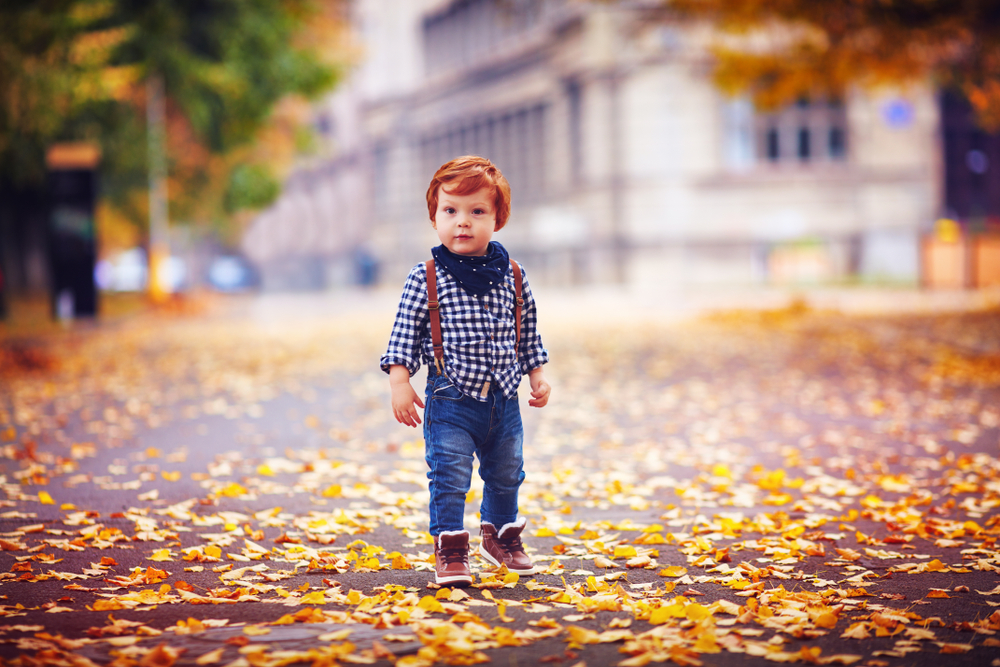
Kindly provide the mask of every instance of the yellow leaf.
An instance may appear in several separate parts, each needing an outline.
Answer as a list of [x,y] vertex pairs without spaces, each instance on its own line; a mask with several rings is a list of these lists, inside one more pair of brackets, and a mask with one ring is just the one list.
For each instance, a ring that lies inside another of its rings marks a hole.
[[672,565],[664,568],[660,570],[658,574],[665,577],[680,577],[687,574],[687,569],[681,566]]
[[158,562],[173,561],[171,554],[169,549],[164,548],[154,551],[153,554],[148,557],[148,560],[150,560]]
[[694,650],[699,653],[716,653],[721,652],[721,648],[718,645],[714,633],[708,632],[703,632],[698,635],[698,638],[693,647]]
[[629,568],[638,568],[645,567],[652,562],[651,558],[647,555],[633,557],[627,560],[626,565]]
[[428,612],[445,612],[444,608],[438,600],[434,596],[426,595],[422,597],[417,606],[422,609]]
[[175,482],[180,480],[182,476],[182,471],[171,471],[173,472],[162,471],[161,474],[162,478],[167,481]]
[[221,558],[222,554],[221,548],[215,545],[207,545],[204,550],[205,555],[214,558]]
[[342,489],[341,485],[337,484],[332,484],[325,489],[322,493],[322,497],[329,498],[338,498],[342,496]]
[[732,478],[733,476],[731,472],[727,466],[723,464],[716,464],[712,469],[712,475],[717,477],[721,477]]
[[816,617],[814,620],[815,625],[822,628],[832,629],[836,626],[838,618],[837,615],[831,612],[825,612]]
[[637,552],[633,546],[629,545],[617,545],[614,550],[614,558],[631,558],[636,556]]
[[315,591],[308,593],[301,598],[301,604],[307,604],[320,605],[328,603],[324,593],[321,589],[320,591]]
[[54,500],[48,492],[44,491],[39,491],[38,498],[40,503],[45,505],[49,505],[56,504]]
[[664,544],[668,542],[661,533],[654,532],[642,535],[634,540],[635,544],[649,545],[654,544]]
[[940,653],[945,654],[959,654],[969,652],[973,647],[973,645],[969,644],[934,642],[940,646]]
[[840,635],[842,638],[865,639],[869,638],[871,636],[865,622],[856,622],[850,626]]
[[123,609],[126,607],[116,600],[110,599],[100,599],[95,601],[91,608],[95,611],[110,611]]
[[519,580],[519,575],[513,572],[509,572],[504,576],[503,582],[505,585],[510,584],[516,584]]
[[653,609],[650,615],[649,623],[653,625],[658,625],[666,622],[673,616],[666,607],[660,607]]
[[586,644],[599,643],[598,633],[592,630],[576,626],[568,626],[567,631],[570,636],[569,641],[571,647]]
[[241,485],[235,482],[230,482],[227,486],[221,489],[216,493],[219,495],[229,497],[238,497],[247,494],[247,489]]
[[251,625],[244,628],[243,633],[248,636],[260,636],[269,634],[271,631],[271,629],[267,627]]
[[538,529],[535,533],[535,537],[555,537],[556,534],[549,528],[544,527]]
[[194,662],[199,666],[215,664],[222,660],[225,649],[225,647],[221,647],[219,648],[204,654],[198,657]]
[[702,620],[712,614],[707,607],[697,603],[691,603],[686,606],[684,610],[686,617],[690,620],[696,622]]
[[933,572],[934,571],[945,571],[948,569],[946,565],[942,563],[939,559],[934,559],[925,565],[925,571]]
[[257,467],[257,474],[263,476],[272,476],[275,474],[273,469],[267,464],[262,464]]

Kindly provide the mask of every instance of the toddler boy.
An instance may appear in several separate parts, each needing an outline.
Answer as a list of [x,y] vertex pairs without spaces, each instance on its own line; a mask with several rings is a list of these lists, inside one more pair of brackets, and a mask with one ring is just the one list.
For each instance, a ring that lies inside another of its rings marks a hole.
[[[430,493],[430,532],[434,539],[437,584],[468,585],[472,580],[468,557],[469,535],[463,524],[465,499],[470,487],[474,454],[479,457],[479,473],[484,482],[479,554],[494,565],[505,564],[510,571],[528,575],[535,571],[520,539],[526,520],[517,516],[518,490],[524,478],[522,450],[523,431],[516,392],[523,374],[528,374],[531,388],[530,406],[545,407],[551,391],[541,368],[549,359],[537,330],[536,305],[521,266],[513,267],[505,248],[491,237],[506,224],[510,210],[510,186],[499,170],[486,158],[464,155],[445,164],[435,173],[426,194],[429,216],[442,244],[432,249],[433,261],[414,266],[406,281],[386,352],[379,365],[390,377],[392,411],[398,422],[414,427],[422,422],[416,408],[424,408],[423,424]],[[424,404],[408,381],[424,361],[429,366]],[[518,282],[524,305],[516,309]],[[433,268],[433,281],[428,285],[428,266]]]

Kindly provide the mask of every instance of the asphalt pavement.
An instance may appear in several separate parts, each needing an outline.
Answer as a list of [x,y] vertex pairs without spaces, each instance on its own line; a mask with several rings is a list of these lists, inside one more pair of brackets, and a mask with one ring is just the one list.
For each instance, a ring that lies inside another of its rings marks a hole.
[[[236,298],[196,309],[143,313],[95,326],[70,328],[27,338],[1,332],[0,403],[2,577],[0,581],[0,657],[12,664],[335,664],[580,664],[762,665],[770,663],[893,665],[1000,665],[1000,564],[996,545],[1000,499],[1000,314],[995,293],[849,290],[671,294],[538,290],[554,400],[542,411],[524,407],[527,479],[520,496],[527,543],[541,572],[516,579],[472,557],[477,584],[458,593],[432,586],[421,434],[392,422],[385,376],[376,369],[396,298],[388,292]],[[481,483],[474,479],[465,524],[476,536]]]

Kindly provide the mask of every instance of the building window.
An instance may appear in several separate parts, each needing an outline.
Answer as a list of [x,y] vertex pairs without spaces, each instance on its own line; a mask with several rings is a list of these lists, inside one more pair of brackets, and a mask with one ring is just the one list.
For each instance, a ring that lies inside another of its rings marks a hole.
[[536,28],[565,4],[567,0],[453,0],[444,4],[443,9],[426,17],[423,26],[425,60],[428,73],[436,74],[475,66],[503,49],[504,43],[515,42]]
[[846,150],[845,133],[843,127],[830,127],[828,135],[828,151],[831,159],[839,160],[846,158]]
[[521,202],[535,201],[544,196],[547,170],[546,157],[546,126],[549,108],[543,104],[536,104],[493,115],[449,123],[438,131],[430,133],[420,141],[421,159],[429,178],[442,164],[460,155],[473,154],[488,158],[501,169]]
[[569,167],[571,182],[575,185],[581,184],[583,180],[583,127],[582,123],[583,109],[583,101],[582,86],[579,81],[572,80],[567,83],[566,89],[568,121],[567,125],[569,148]]
[[845,106],[839,101],[826,102],[803,99],[785,108],[771,112],[757,111],[748,100],[736,100],[728,104],[724,117],[727,127],[726,158],[729,168],[744,169],[757,164],[808,164],[841,162],[847,159],[847,123]]
[[381,142],[374,147],[372,161],[372,190],[376,216],[385,217],[390,212],[390,199],[392,190],[389,180],[390,176],[389,172],[390,160],[389,147],[387,143]]
[[777,162],[780,158],[780,137],[778,129],[774,127],[770,127],[767,131],[766,140],[767,144],[766,151],[766,156],[769,161]]
[[800,126],[798,130],[797,143],[797,154],[799,159],[803,161],[808,161],[810,157],[810,131],[808,126]]

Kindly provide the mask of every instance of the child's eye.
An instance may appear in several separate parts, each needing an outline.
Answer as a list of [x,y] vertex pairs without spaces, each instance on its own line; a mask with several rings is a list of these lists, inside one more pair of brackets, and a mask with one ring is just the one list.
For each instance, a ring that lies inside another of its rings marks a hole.
[[485,213],[485,212],[483,209],[479,208],[473,210],[473,214],[478,215]]
[[448,214],[453,214],[456,212],[454,208],[452,207],[447,207],[443,210]]

